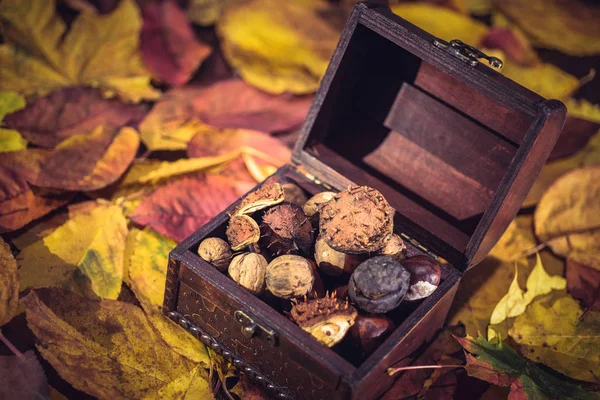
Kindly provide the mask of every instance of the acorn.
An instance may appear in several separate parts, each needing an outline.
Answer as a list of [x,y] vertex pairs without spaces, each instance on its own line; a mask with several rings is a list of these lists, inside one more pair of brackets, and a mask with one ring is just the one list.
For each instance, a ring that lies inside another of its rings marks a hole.
[[325,295],[325,297],[297,303],[294,305],[290,313],[290,319],[297,324],[305,331],[309,333],[321,343],[328,347],[331,347],[340,342],[354,323],[358,314],[355,308],[350,305],[347,300],[342,301],[332,296]]
[[299,205],[288,203],[283,203],[267,210],[263,216],[261,226],[261,244],[275,257],[286,254],[309,254],[313,243],[313,228]]
[[357,254],[375,252],[383,247],[392,236],[393,232],[393,224],[394,210],[380,192],[375,189],[365,186],[356,186],[336,194],[333,199],[324,204],[320,210],[320,232],[327,244],[332,248],[340,252],[350,254]]

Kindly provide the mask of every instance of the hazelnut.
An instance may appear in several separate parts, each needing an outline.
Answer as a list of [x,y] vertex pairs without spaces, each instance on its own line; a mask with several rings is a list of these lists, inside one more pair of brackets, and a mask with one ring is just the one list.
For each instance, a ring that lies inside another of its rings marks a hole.
[[331,248],[323,239],[320,234],[317,238],[315,245],[315,260],[320,271],[328,275],[334,276],[338,276],[345,272],[350,274],[358,266],[362,260],[357,256],[347,254],[339,252]]
[[387,242],[382,248],[377,251],[377,255],[389,256],[400,261],[404,260],[406,257],[407,248],[404,242],[400,236],[396,234],[392,234],[391,238]]
[[357,186],[336,194],[333,199],[323,205],[320,211],[320,232],[327,244],[334,249],[341,252],[351,254],[359,254],[369,252],[374,252],[382,248],[391,237],[393,232],[393,224],[394,210],[378,190],[364,186]]
[[410,285],[404,300],[411,301],[416,301],[427,297],[435,291],[439,285],[441,276],[440,265],[437,261],[430,257],[425,255],[419,255],[405,260],[401,263],[404,267],[411,275],[410,280]]
[[253,294],[259,294],[263,292],[265,287],[265,280],[267,265],[265,258],[262,255],[254,253],[242,253],[233,258],[228,269],[229,276],[235,281]]
[[342,301],[332,296],[325,297],[295,304],[290,313],[290,318],[304,330],[309,333],[325,346],[331,347],[340,342],[354,322],[358,314],[355,308],[348,304],[348,301]]
[[291,299],[301,297],[310,294],[313,289],[315,278],[310,261],[300,256],[292,255],[286,255],[275,258],[272,262],[268,264],[266,274],[266,285],[268,290],[276,296],[285,299]]
[[285,183],[281,186],[284,192],[284,201],[295,204],[301,206],[306,203],[307,197],[304,191],[297,185],[293,183]]
[[335,196],[335,192],[321,192],[316,194],[304,203],[303,207],[303,211],[310,220],[313,225],[318,226],[319,217],[319,213],[321,206],[331,200]]
[[394,324],[390,319],[384,315],[368,314],[366,315],[358,315],[353,326],[350,329],[348,336],[352,344],[359,348],[362,354],[365,355],[371,352],[377,348],[394,329]]
[[280,203],[284,201],[284,192],[282,187],[278,182],[273,184],[263,185],[262,187],[244,197],[239,205],[235,209],[233,213],[235,215],[251,214],[255,212]]
[[233,251],[238,251],[252,244],[258,243],[260,236],[260,228],[254,219],[246,215],[236,215],[231,217],[226,231],[226,235]]
[[369,259],[360,264],[353,273],[350,278],[348,291],[350,299],[361,309],[367,312],[374,313],[385,313],[394,309],[400,304],[408,291],[410,279],[410,273],[404,268],[400,262],[388,256],[378,256]]
[[261,227],[262,236],[261,243],[275,257],[285,254],[297,254],[301,253],[308,254],[313,244],[313,228],[312,226],[298,205],[289,203],[284,203],[273,207],[266,211],[263,217]]
[[227,242],[219,238],[214,237],[210,237],[203,240],[200,244],[198,250],[198,254],[202,259],[211,264],[221,271],[227,270],[232,258],[231,248]]

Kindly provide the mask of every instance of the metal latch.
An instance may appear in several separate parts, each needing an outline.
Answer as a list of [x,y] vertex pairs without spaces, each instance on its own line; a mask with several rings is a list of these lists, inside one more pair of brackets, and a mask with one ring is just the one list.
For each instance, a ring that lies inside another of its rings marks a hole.
[[449,43],[436,37],[432,43],[437,47],[444,50],[464,62],[472,66],[476,66],[479,62],[479,59],[486,59],[491,67],[500,70],[503,66],[503,62],[499,58],[487,55],[478,49],[459,40],[451,40]]
[[272,329],[261,325],[255,322],[254,319],[249,316],[243,311],[238,310],[233,313],[235,318],[242,326],[241,331],[245,336],[249,338],[258,337],[264,340],[272,346],[277,346],[277,336],[276,332]]

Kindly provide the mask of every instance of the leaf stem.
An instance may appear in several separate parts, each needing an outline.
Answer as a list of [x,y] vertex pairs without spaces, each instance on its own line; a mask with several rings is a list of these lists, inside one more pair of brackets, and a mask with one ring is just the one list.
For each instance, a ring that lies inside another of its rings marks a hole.
[[20,360],[25,360],[25,356],[5,337],[0,330],[0,341],[4,343]]
[[394,368],[388,368],[387,371],[388,375],[392,376],[398,372],[400,372],[408,370],[431,369],[455,368],[463,368],[466,366],[464,365],[452,365],[448,364],[450,365],[425,365],[413,366],[409,366]]
[[537,253],[547,247],[547,243],[543,243],[530,249],[524,251],[517,256],[512,259],[511,261],[515,261],[520,258],[525,257],[527,257],[536,253]]

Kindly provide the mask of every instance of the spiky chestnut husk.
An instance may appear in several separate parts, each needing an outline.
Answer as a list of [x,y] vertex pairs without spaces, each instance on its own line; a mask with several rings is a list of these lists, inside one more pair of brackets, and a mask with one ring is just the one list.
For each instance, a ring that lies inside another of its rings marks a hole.
[[436,290],[440,283],[441,277],[441,272],[440,265],[437,261],[430,257],[425,255],[420,255],[418,256],[412,257],[403,261],[402,264],[408,271],[411,275],[409,289],[405,297],[405,301],[416,301],[428,297]]
[[258,243],[260,236],[260,228],[254,219],[246,215],[233,215],[230,219],[226,232],[226,235],[233,251],[238,251],[252,244]]
[[200,244],[198,250],[198,254],[202,259],[211,264],[221,271],[227,270],[232,258],[231,248],[227,242],[219,238],[214,237],[210,237],[203,240]]
[[290,318],[304,330],[309,333],[321,343],[329,347],[333,346],[341,341],[352,326],[358,314],[355,308],[346,301],[342,301],[338,299],[332,294],[331,296],[327,295],[325,297],[297,303],[294,305],[290,313]]
[[261,225],[261,244],[275,257],[286,254],[309,254],[313,243],[314,229],[304,214],[300,206],[289,203],[282,203],[266,211],[263,217]]
[[400,262],[388,256],[378,256],[369,259],[360,264],[353,273],[350,279],[348,289],[350,298],[354,304],[362,310],[372,313],[385,313],[394,309],[402,302],[408,290],[410,281],[410,273],[404,268]]
[[256,191],[250,193],[242,199],[241,203],[234,209],[233,215],[247,215],[266,208],[280,203],[284,201],[284,192],[282,186],[278,183],[264,185]]
[[375,252],[383,247],[393,234],[393,222],[394,210],[380,192],[375,189],[365,186],[359,186],[350,188],[335,195],[333,199],[323,205],[320,210],[320,232],[327,244],[334,249],[343,253],[356,254]]

